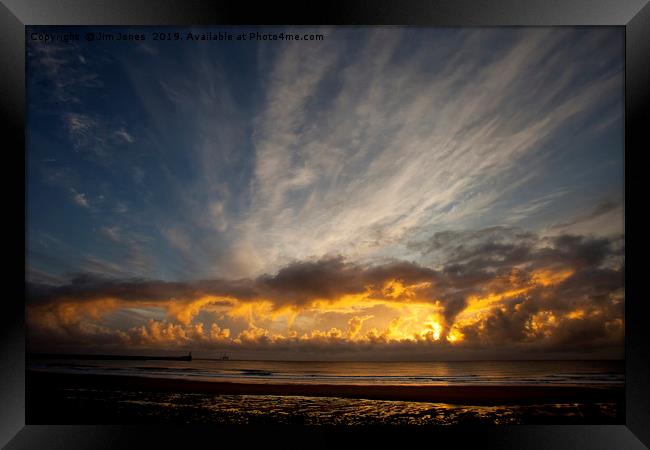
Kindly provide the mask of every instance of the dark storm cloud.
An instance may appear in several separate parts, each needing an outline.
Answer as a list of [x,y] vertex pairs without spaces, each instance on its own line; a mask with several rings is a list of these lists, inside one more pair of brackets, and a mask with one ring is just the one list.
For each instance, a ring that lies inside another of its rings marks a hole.
[[271,298],[280,303],[303,304],[313,299],[335,299],[346,294],[356,294],[364,292],[368,288],[380,289],[387,281],[398,280],[408,285],[434,280],[439,276],[437,272],[413,263],[401,261],[389,263],[379,266],[365,267],[346,262],[341,256],[312,262],[298,262],[282,269],[274,276],[264,276],[257,279],[254,283],[260,294]]
[[387,282],[396,279],[408,284],[434,280],[439,276],[435,271],[407,262],[393,262],[381,266],[365,267],[346,262],[342,257],[336,257],[307,262],[297,262],[282,269],[275,275],[266,275],[253,279],[231,280],[204,280],[193,282],[171,282],[138,279],[128,280],[110,279],[88,274],[77,275],[67,284],[59,286],[32,283],[28,285],[28,299],[31,304],[54,303],[62,300],[85,301],[112,298],[128,301],[171,301],[199,297],[207,295],[233,297],[241,300],[268,299],[280,306],[289,304],[296,306],[303,305],[314,299],[335,299],[343,295],[365,292],[368,287],[379,289]]
[[532,232],[525,232],[515,228],[501,227],[493,227],[476,231],[445,231],[436,233],[427,240],[408,244],[411,249],[417,250],[423,255],[434,255],[443,261],[442,270],[451,277],[467,276],[469,282],[473,281],[472,276],[489,271],[497,271],[501,269],[522,265],[532,268],[558,264],[564,264],[576,268],[601,266],[609,256],[622,255],[622,237],[593,237],[565,234],[557,236],[542,238]]
[[622,257],[622,249],[618,239],[598,238],[564,235],[551,238],[541,238],[531,233],[523,233],[516,229],[492,228],[471,233],[445,232],[434,235],[423,251],[443,250],[449,262],[436,270],[409,262],[397,261],[375,266],[363,266],[347,262],[341,257],[294,263],[282,269],[276,275],[265,275],[254,279],[230,280],[206,280],[194,282],[169,282],[153,280],[124,280],[100,278],[90,275],[78,275],[68,284],[60,286],[28,284],[29,304],[52,303],[63,300],[83,302],[89,300],[113,298],[125,301],[170,301],[191,299],[207,296],[233,297],[243,301],[255,299],[269,299],[278,307],[285,305],[303,306],[315,299],[333,300],[347,294],[357,294],[372,290],[374,296],[383,297],[382,288],[388,281],[397,280],[407,286],[425,282],[431,286],[420,289],[420,295],[431,300],[440,300],[445,307],[445,316],[449,322],[466,306],[466,299],[471,295],[485,295],[496,289],[507,289],[513,282],[522,285],[530,282],[534,270],[544,268],[566,268],[573,271],[573,275],[554,287],[554,294],[544,301],[546,305],[558,309],[569,310],[579,305],[582,299],[597,303],[622,286],[622,260],[610,267],[604,264]]
[[[437,233],[424,242],[411,243],[410,248],[419,250],[423,255],[434,255],[444,262],[440,267],[440,275],[436,286],[446,303],[445,316],[449,321],[465,307],[468,295],[481,292],[486,284],[503,277],[508,278],[515,273],[523,282],[535,269],[559,267],[570,268],[575,273],[560,286],[571,286],[574,291],[581,287],[585,295],[595,292],[597,286],[605,284],[605,292],[622,286],[622,238],[611,238],[564,235],[547,238],[541,238],[533,233],[506,227],[492,227],[475,231],[445,231]],[[572,308],[570,300],[576,296],[576,292],[557,292],[557,307]],[[614,268],[607,269],[602,267],[606,263],[614,264]]]
[[[592,292],[584,291],[585,297],[572,297],[561,287],[543,295],[534,292],[523,298],[512,301],[493,310],[486,320],[463,328],[463,332],[469,342],[478,343],[486,347],[503,347],[515,344],[524,345],[535,351],[593,351],[603,347],[622,347],[624,330],[622,320],[624,312],[623,304],[609,301],[600,304],[596,300],[598,295],[597,291]],[[586,311],[584,317],[574,318],[562,316],[576,307]],[[547,320],[552,317],[551,326],[544,329],[544,323],[539,330],[535,330],[537,320]],[[549,298],[563,299],[549,303]]]
[[204,295],[234,296],[240,298],[248,298],[256,294],[250,282],[227,281],[221,280],[204,280],[196,282],[169,282],[156,280],[136,279],[112,279],[91,274],[80,274],[73,277],[68,284],[57,286],[33,283],[28,283],[28,302],[35,304],[52,303],[63,300],[84,301],[112,298],[128,301],[141,301],[145,302],[158,301],[171,301],[198,297]]
[[592,211],[586,214],[579,215],[567,221],[561,222],[556,224],[551,227],[553,229],[561,229],[566,228],[598,218],[610,213],[621,207],[620,203],[615,202],[608,200],[604,200],[599,203]]

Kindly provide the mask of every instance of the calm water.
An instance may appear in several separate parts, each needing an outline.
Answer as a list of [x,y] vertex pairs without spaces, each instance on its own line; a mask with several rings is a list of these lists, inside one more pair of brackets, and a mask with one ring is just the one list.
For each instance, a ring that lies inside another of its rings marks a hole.
[[[496,406],[478,406],[406,401],[393,401],[319,397],[259,395],[226,395],[150,392],[144,392],[126,389],[78,388],[39,389],[36,385],[37,392],[28,397],[28,423],[96,424],[171,423],[351,425],[367,424],[422,425],[485,424],[606,424],[624,423],[624,406],[617,403],[508,405]],[[624,385],[624,365],[622,361],[565,361],[401,362],[290,362],[268,361],[221,361],[196,359],[190,362],[164,361],[132,361],[36,360],[28,362],[28,369],[69,373],[88,373],[243,382],[277,383],[452,385],[609,385]],[[56,415],[51,406],[56,404]]]
[[196,359],[190,362],[178,361],[133,361],[39,360],[29,362],[29,369],[71,373],[90,373],[175,378],[187,378],[204,380],[270,383],[364,384],[449,385],[467,384],[496,385],[500,384],[515,385],[618,385],[624,384],[624,361],[500,361],[446,362],[364,362],[228,361]]

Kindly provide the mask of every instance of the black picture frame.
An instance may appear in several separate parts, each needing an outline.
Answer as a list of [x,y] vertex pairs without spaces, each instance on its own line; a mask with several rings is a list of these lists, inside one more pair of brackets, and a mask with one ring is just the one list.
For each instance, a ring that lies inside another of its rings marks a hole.
[[98,0],[0,0],[0,121],[7,129],[3,134],[5,163],[4,190],[10,209],[5,214],[5,242],[6,253],[5,285],[10,287],[3,297],[0,318],[0,444],[10,449],[29,448],[81,448],[190,447],[200,441],[217,447],[230,435],[244,443],[257,441],[267,447],[275,442],[284,446],[335,445],[349,438],[351,430],[306,430],[268,429],[261,432],[197,426],[25,426],[25,366],[24,283],[18,261],[24,261],[25,247],[20,245],[18,210],[25,216],[25,198],[18,195],[18,178],[23,176],[23,189],[26,185],[24,125],[25,105],[25,25],[146,25],[299,24],[454,26],[542,26],[603,25],[625,27],[625,172],[626,300],[626,424],[611,426],[517,426],[482,428],[459,427],[428,429],[365,429],[354,432],[388,445],[397,445],[422,440],[436,446],[448,444],[456,448],[470,443],[486,448],[642,449],[650,445],[650,341],[641,282],[644,271],[645,234],[641,229],[645,207],[636,198],[643,196],[643,151],[648,149],[647,129],[650,122],[647,107],[650,91],[650,7],[646,0],[526,0],[400,0],[338,0],[317,4],[301,3],[280,8],[276,2],[264,2],[254,6],[247,2],[227,1],[120,0],[109,2]]

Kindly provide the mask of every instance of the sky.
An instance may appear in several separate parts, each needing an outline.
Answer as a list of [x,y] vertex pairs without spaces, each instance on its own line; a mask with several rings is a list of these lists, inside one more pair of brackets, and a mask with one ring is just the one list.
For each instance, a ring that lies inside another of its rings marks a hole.
[[[623,30],[609,27],[503,28],[332,27],[327,28],[101,29],[106,32],[147,33],[143,41],[27,41],[26,315],[29,351],[50,351],[184,353],[208,357],[227,351],[234,357],[272,359],[372,359],[623,358],[624,326]],[[286,32],[322,34],[322,41],[153,41],[153,32]],[[36,31],[63,32],[73,28],[40,28]]]

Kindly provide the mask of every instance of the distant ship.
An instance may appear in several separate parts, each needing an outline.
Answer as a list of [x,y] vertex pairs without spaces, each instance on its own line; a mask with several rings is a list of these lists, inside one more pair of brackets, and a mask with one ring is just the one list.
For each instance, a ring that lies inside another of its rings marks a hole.
[[229,356],[225,353],[224,353],[221,358],[221,360],[229,360]]

